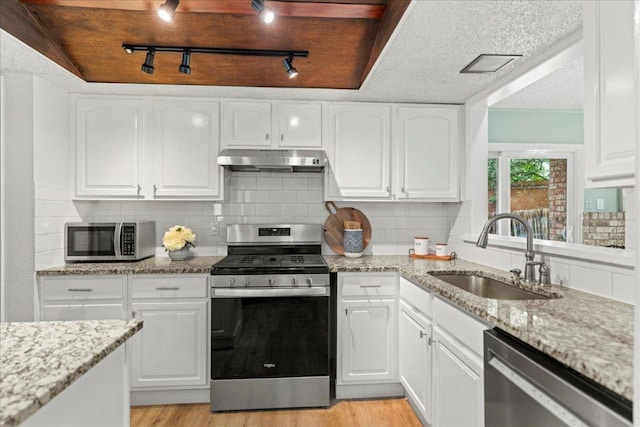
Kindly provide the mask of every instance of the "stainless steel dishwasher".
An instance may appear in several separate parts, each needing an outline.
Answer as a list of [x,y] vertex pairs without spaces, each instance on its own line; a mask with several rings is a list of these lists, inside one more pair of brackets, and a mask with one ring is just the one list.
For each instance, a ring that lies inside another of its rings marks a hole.
[[609,427],[632,426],[632,402],[622,397],[584,377],[550,357],[520,341],[500,329],[495,329],[484,331],[484,365],[485,423],[486,427],[567,426],[605,426]]

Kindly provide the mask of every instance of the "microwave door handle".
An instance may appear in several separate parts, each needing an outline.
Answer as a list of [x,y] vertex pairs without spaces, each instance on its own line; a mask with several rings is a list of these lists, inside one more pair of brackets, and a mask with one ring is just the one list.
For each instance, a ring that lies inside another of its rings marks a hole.
[[122,227],[123,223],[118,221],[115,225],[115,230],[113,238],[114,247],[115,253],[115,258],[120,259],[122,254],[121,253],[121,239]]

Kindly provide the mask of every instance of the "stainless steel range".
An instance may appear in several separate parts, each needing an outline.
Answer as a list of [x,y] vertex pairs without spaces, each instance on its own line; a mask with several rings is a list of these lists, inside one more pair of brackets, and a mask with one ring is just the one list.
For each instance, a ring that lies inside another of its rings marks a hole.
[[211,267],[212,320],[211,345],[211,411],[218,411],[296,407],[327,407],[330,402],[329,344],[330,278],[328,267],[321,254],[322,226],[313,224],[271,225],[241,225],[227,226],[228,256]]

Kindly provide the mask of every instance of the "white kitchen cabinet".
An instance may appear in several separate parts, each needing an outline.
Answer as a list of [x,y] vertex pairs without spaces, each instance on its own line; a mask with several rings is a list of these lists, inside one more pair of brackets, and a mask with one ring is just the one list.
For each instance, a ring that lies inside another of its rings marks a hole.
[[329,162],[329,169],[325,174],[325,200],[389,200],[391,195],[390,175],[391,171],[391,135],[390,131],[391,109],[390,105],[338,103],[329,105],[325,131],[326,138],[325,148]]
[[322,103],[296,102],[242,101],[228,101],[223,104],[222,123],[222,148],[265,148],[279,149],[302,148],[322,148]]
[[107,276],[42,276],[38,277],[40,309],[40,320],[47,321],[72,320],[89,320],[126,319],[125,303],[126,289],[126,275],[109,275]]
[[76,193],[78,197],[92,198],[96,196],[105,197],[137,198],[143,197],[145,116],[145,100],[120,97],[88,97],[77,99],[76,106]]
[[132,338],[132,372],[131,385],[133,390],[199,387],[206,388],[209,382],[207,371],[208,337],[208,304],[207,291],[208,277],[201,275],[134,275],[129,277],[129,285],[131,292],[131,306],[132,316],[144,320],[144,328]]
[[223,169],[217,166],[217,157],[219,150],[219,106],[218,102],[186,101],[153,101],[153,125],[151,131],[152,136],[150,148],[152,162],[148,181],[154,199],[190,197],[212,199],[219,199],[223,197],[222,191]]
[[337,384],[362,383],[376,383],[393,381],[397,382],[397,275],[386,273],[340,273],[338,281],[338,291],[340,295],[338,303],[338,371]]
[[486,324],[439,298],[434,298],[433,307],[435,325],[433,330],[434,344],[433,377],[433,426],[447,426],[482,427],[484,423],[483,355],[483,331],[488,328]]
[[399,106],[397,110],[395,130],[397,143],[393,145],[398,154],[393,156],[396,160],[394,194],[398,200],[458,201],[458,107],[440,106]]
[[422,313],[402,299],[400,303],[399,326],[399,368],[400,380],[414,407],[428,424],[432,424],[432,397],[431,393],[432,373],[432,322]]
[[637,58],[634,54],[634,1],[589,1],[583,3],[584,61],[584,80],[585,88],[584,111],[584,137],[586,164],[586,181],[584,185],[588,188],[634,186],[636,148],[635,147],[635,128],[640,113],[636,104],[637,88],[638,81],[634,70]]

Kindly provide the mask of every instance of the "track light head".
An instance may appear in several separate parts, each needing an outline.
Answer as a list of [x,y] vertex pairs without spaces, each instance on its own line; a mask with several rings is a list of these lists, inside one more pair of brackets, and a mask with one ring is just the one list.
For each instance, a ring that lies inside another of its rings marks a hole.
[[164,4],[160,6],[157,12],[160,18],[166,22],[170,22],[174,19],[175,12],[179,3],[179,0],[166,0]]
[[185,49],[183,53],[181,66],[180,64],[179,68],[179,72],[182,73],[187,74],[191,74],[190,60],[191,52],[189,49]]
[[258,12],[263,21],[268,24],[272,22],[275,18],[275,13],[269,8],[264,5],[264,0],[252,0],[251,4],[254,10]]
[[151,48],[149,49],[148,49],[146,57],[144,62],[141,68],[142,71],[148,74],[153,74],[154,72],[154,67],[153,65],[155,53],[155,49]]
[[289,56],[283,60],[283,64],[286,70],[289,79],[291,79],[297,76],[299,74],[298,73],[296,69],[292,64],[293,60],[293,56]]

